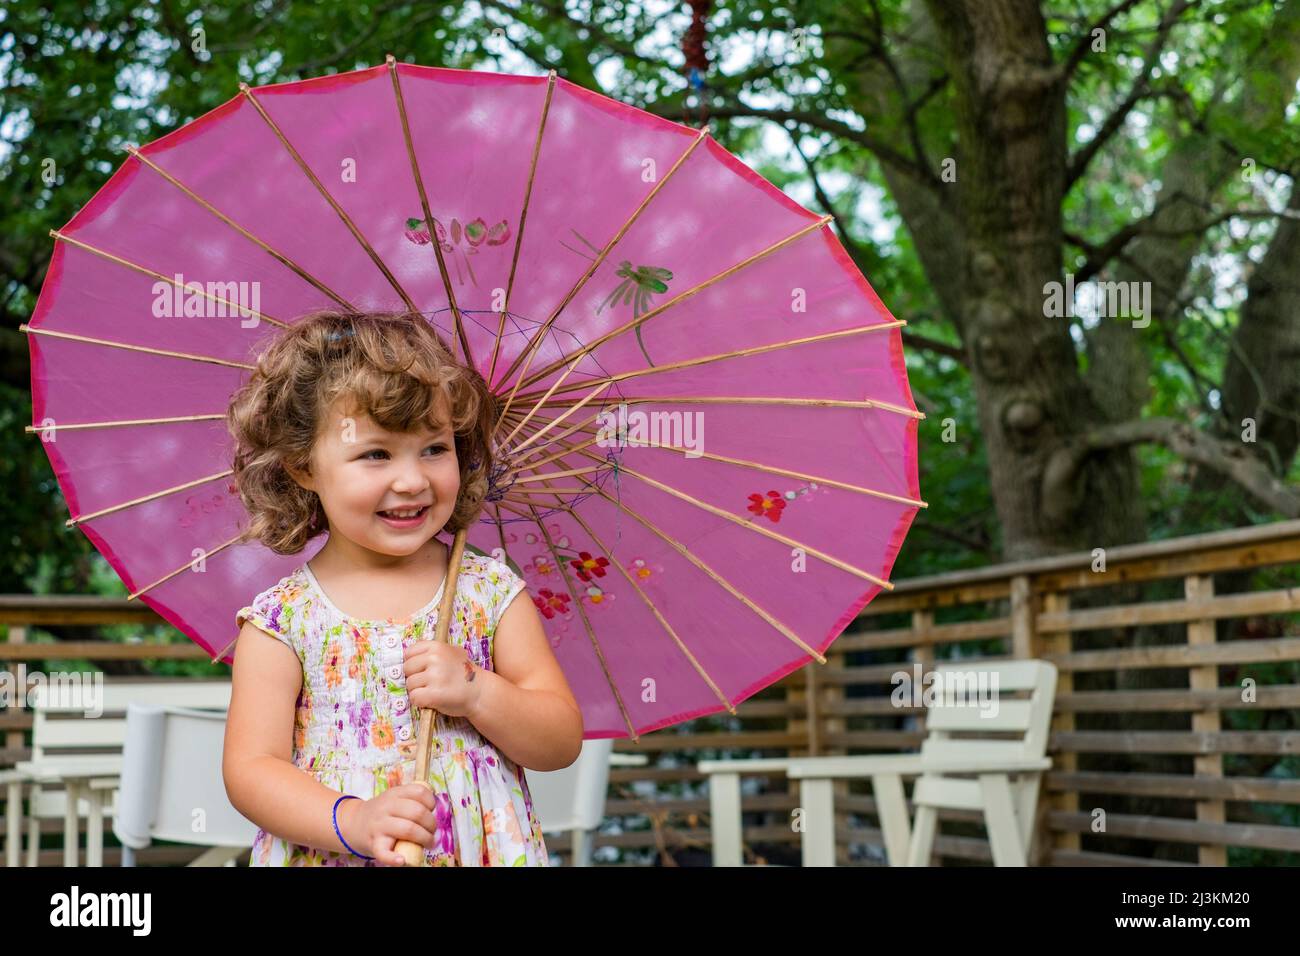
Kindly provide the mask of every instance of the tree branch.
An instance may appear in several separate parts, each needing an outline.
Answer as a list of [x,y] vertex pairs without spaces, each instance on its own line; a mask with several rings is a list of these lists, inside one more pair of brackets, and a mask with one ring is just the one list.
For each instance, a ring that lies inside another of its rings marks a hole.
[[962,534],[951,528],[918,517],[913,519],[912,528],[925,531],[958,544],[973,552],[989,557],[993,556],[993,546],[986,536],[982,535],[977,538]]
[[852,258],[861,267],[867,256],[864,251],[856,241],[850,236],[847,228],[822,184],[813,160],[804,152],[798,140],[797,124],[794,129],[787,128],[793,147],[804,163],[807,170],[818,202],[826,213],[831,214],[839,231],[841,240]]
[[964,349],[917,333],[904,330],[902,337],[905,345],[939,354],[953,359],[963,366],[967,366],[967,356]]
[[1155,316],[1155,318],[1166,344],[1174,354],[1187,372],[1191,386],[1196,390],[1202,409],[1207,415],[1216,416],[1221,414],[1220,409],[1215,409],[1209,399],[1209,392],[1218,386],[1198,370],[1177,340],[1177,328],[1179,323],[1169,321],[1165,315]]
[[1052,455],[1044,474],[1044,483],[1063,484],[1069,482],[1082,467],[1087,457],[1095,452],[1146,443],[1160,444],[1185,460],[1213,470],[1227,477],[1268,507],[1290,518],[1300,517],[1300,491],[1276,476],[1261,459],[1252,454],[1240,441],[1217,438],[1185,422],[1170,418],[1148,418],[1097,427],[1077,437]]
[[1176,238],[1202,234],[1215,226],[1234,219],[1254,219],[1277,218],[1300,219],[1300,214],[1293,210],[1249,209],[1229,210],[1182,229],[1160,229],[1153,226],[1159,212],[1177,198],[1195,204],[1194,198],[1178,193],[1158,198],[1150,214],[1125,226],[1099,244],[1094,244],[1071,232],[1064,233],[1066,240],[1084,251],[1089,258],[1075,274],[1076,282],[1084,282],[1096,275],[1113,259],[1119,256],[1132,240],[1140,236],[1150,236],[1164,238]]
[[[841,121],[833,119],[823,113],[801,110],[773,109],[761,109],[738,104],[711,106],[709,112],[710,118],[761,118],[784,124],[791,122],[800,123],[857,143],[874,153],[879,159],[907,171],[920,182],[937,191],[941,191],[942,183],[933,172],[923,168],[889,144],[864,131],[858,131]],[[668,109],[651,104],[643,108],[652,114],[680,122],[686,119],[686,111],[680,108]]]
[[932,175],[931,168],[921,137],[916,115],[930,93],[913,103],[902,72],[886,49],[883,17],[879,8],[878,0],[870,0],[869,4],[877,37],[873,53],[886,69],[892,80],[898,95],[900,104],[905,107],[904,120],[916,165]]
[[1087,53],[1093,32],[1098,29],[1105,29],[1113,19],[1122,14],[1137,4],[1141,0],[1124,0],[1120,4],[1106,12],[1102,17],[1086,28],[1083,35],[1076,44],[1061,69],[1063,79],[1068,80]]
[[[861,245],[852,238],[829,196],[822,185],[814,162],[803,150],[798,141],[797,130],[787,130],[793,146],[807,168],[818,202],[824,211],[832,215],[838,228],[842,242],[852,259],[864,272],[863,264],[868,258]],[[947,356],[966,367],[967,361],[965,350],[959,346],[955,346],[904,329],[902,337],[905,345]]]
[[[293,66],[298,75],[304,77],[314,75],[327,67],[332,67],[349,60],[356,52],[367,46],[384,25],[391,26],[393,22],[392,15],[399,10],[404,11],[409,4],[405,2],[396,2],[372,12],[370,16],[369,28],[351,43],[337,46],[333,55]],[[402,21],[401,30],[407,36],[414,27],[440,18],[441,11],[435,9]]]
[[[663,67],[663,60],[658,57],[648,57],[636,52],[634,42],[610,33],[601,26],[591,21],[580,20],[567,10],[563,1],[551,2],[544,0],[533,0],[534,4],[541,7],[556,18],[565,20],[577,31],[587,31],[599,45],[619,56]],[[520,11],[495,0],[482,0],[483,4],[517,15]]]
[[192,46],[189,32],[183,20],[177,17],[168,0],[162,0],[160,6],[163,22],[167,29],[177,38],[179,46],[182,51],[194,66],[201,68],[205,65],[198,57]]
[[1141,74],[1134,80],[1129,93],[1104,121],[1098,133],[1071,158],[1067,167],[1065,186],[1066,191],[1082,176],[1092,159],[1120,128],[1133,108],[1149,91],[1152,72],[1158,61],[1177,19],[1193,4],[1194,0],[1178,0],[1161,21],[1156,36],[1145,52]]

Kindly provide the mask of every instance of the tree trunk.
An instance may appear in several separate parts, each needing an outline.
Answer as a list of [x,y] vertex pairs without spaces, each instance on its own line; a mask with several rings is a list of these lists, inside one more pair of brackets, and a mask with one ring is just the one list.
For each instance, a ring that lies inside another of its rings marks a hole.
[[[1292,186],[1288,208],[1290,215],[1282,218],[1266,255],[1249,279],[1238,325],[1233,332],[1222,378],[1221,403],[1224,415],[1217,428],[1222,437],[1239,440],[1244,453],[1257,455],[1278,478],[1287,476],[1300,446],[1300,186]],[[1222,525],[1252,524],[1246,501],[1218,471],[1199,469],[1193,483],[1195,498],[1215,513],[1195,516]]]
[[955,110],[959,141],[956,189],[965,242],[963,317],[973,385],[986,446],[994,498],[1003,535],[1002,555],[1009,560],[1130,542],[1145,537],[1145,519],[1134,468],[1125,449],[1065,459],[1053,454],[1103,418],[1082,381],[1067,318],[1049,316],[1045,303],[1048,282],[1062,283],[1062,205],[1066,162],[1064,77],[1052,59],[1040,10],[1031,0],[1007,0],[934,4],[930,12],[939,32],[955,88]]

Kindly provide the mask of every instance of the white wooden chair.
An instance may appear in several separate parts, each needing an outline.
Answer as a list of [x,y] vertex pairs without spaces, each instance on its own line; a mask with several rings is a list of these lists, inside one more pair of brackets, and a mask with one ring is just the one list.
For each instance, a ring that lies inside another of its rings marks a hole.
[[612,753],[613,738],[584,739],[578,759],[567,768],[547,772],[528,770],[526,776],[536,815],[544,833],[570,832],[571,836],[571,866],[586,867],[592,865],[593,839],[604,817],[610,766],[641,766],[648,761],[644,755]]
[[60,695],[51,685],[37,686],[33,692],[33,735],[32,757],[0,775],[0,784],[7,785],[7,865],[18,863],[17,835],[22,823],[14,817],[21,812],[23,788],[28,788],[26,866],[37,866],[40,820],[64,819],[64,866],[78,865],[80,817],[88,817],[86,865],[102,866],[103,820],[115,817],[118,780],[122,766],[122,751],[126,736],[126,712],[129,703],[182,706],[222,711],[228,710],[232,683],[228,680],[172,680],[103,681],[98,716],[86,713],[84,703],[59,700]]
[[128,706],[126,742],[113,830],[123,847],[121,865],[135,866],[135,852],[158,840],[206,847],[188,866],[235,866],[240,858],[247,860],[258,828],[230,804],[221,770],[227,712],[170,706],[134,704]]
[[[1046,748],[1057,677],[1055,665],[1037,660],[957,663],[936,667],[936,688],[947,688],[948,694],[936,693],[927,710],[926,737],[918,754],[811,757],[699,762],[696,767],[709,776],[715,866],[733,866],[741,863],[740,774],[780,771],[801,782],[800,793],[805,827],[801,838],[805,866],[835,866],[833,782],[842,778],[871,778],[888,860],[891,865],[928,866],[937,827],[938,808],[977,810],[983,812],[995,866],[1026,866],[1042,774],[1051,764]],[[953,694],[954,680],[963,674],[986,681],[985,690],[997,688],[991,696]],[[918,778],[913,793],[915,825],[909,825],[902,785],[903,778]],[[1028,699],[1001,698],[1001,691],[1028,692]]]

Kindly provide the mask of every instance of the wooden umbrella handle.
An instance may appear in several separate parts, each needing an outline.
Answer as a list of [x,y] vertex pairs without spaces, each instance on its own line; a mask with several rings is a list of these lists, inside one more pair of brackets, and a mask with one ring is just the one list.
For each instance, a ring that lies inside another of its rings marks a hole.
[[[433,639],[445,643],[448,639],[458,575],[466,543],[467,529],[462,529],[455,534],[445,578],[445,586],[439,607],[437,628]],[[415,781],[429,787],[428,770],[434,711],[430,708],[422,708],[420,714]],[[423,866],[427,863],[425,847],[414,842],[400,839],[394,849],[404,858],[406,866]]]

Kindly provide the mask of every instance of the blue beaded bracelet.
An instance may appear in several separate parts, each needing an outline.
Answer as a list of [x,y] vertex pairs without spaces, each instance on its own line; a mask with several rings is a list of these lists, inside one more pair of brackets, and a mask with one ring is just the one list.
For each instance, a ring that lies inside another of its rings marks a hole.
[[339,797],[335,802],[333,808],[333,823],[335,831],[341,842],[353,855],[365,860],[373,860],[374,857],[361,854],[350,847],[342,836],[337,820],[337,811],[338,807],[343,800],[350,799],[361,799],[357,796],[344,794]]

